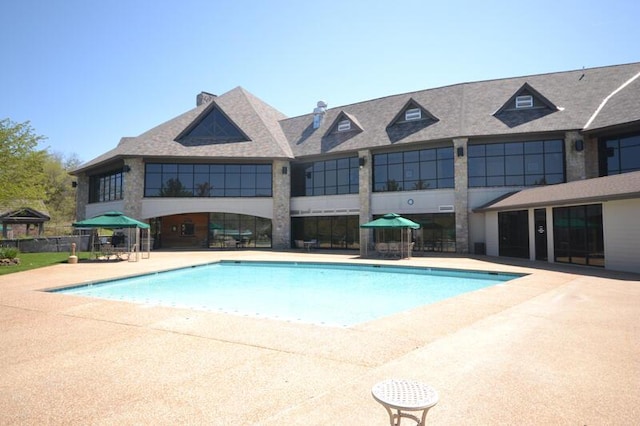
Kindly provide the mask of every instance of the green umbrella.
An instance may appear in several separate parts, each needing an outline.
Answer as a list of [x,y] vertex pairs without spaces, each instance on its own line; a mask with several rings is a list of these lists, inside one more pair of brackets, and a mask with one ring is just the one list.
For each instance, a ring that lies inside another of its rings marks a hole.
[[147,229],[151,227],[149,225],[124,215],[122,212],[114,211],[110,211],[98,216],[71,224],[75,227],[92,228],[105,228],[109,229],[130,228],[138,228]]
[[360,225],[360,227],[365,228],[404,228],[419,229],[421,225],[397,214],[393,213],[388,213],[381,217],[370,222]]

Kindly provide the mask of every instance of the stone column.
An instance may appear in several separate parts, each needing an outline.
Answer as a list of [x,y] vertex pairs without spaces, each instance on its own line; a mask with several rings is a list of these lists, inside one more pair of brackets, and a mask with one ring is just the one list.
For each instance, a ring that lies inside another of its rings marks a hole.
[[456,245],[456,252],[463,254],[469,253],[469,223],[468,200],[468,166],[467,153],[468,138],[457,138],[453,140],[454,149],[455,201]]
[[144,164],[141,158],[128,158],[124,160],[123,177],[123,188],[124,214],[138,220],[141,220],[142,202],[144,191]]
[[[360,224],[368,222],[372,220],[371,203],[372,185],[372,156],[369,150],[358,151],[358,155],[361,166],[359,168],[359,218]],[[374,248],[372,244],[372,238],[373,230],[364,228],[360,228],[360,255],[363,256],[373,252]]]
[[76,176],[76,217],[77,221],[86,219],[86,207],[89,202],[89,178],[85,173]]
[[272,231],[272,248],[277,249],[287,249],[291,247],[291,227],[290,204],[291,180],[291,170],[289,160],[274,160],[272,168],[273,208]]
[[582,136],[576,131],[565,132],[565,150],[566,172],[566,181],[568,182],[586,179],[587,174],[586,171],[586,160],[585,156],[586,148],[586,144]]
[[584,144],[585,168],[586,174],[585,176],[587,179],[599,177],[600,175],[599,165],[598,138],[596,137],[583,135],[584,137]]

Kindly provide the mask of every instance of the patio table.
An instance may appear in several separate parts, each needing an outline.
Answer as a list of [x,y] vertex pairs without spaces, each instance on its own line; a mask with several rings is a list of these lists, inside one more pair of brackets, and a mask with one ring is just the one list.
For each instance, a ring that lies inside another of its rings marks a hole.
[[[414,420],[418,426],[424,426],[427,413],[438,401],[438,394],[436,390],[430,386],[419,382],[406,380],[391,379],[375,384],[372,389],[372,395],[374,399],[384,406],[389,416],[391,426],[399,426],[402,418],[408,418]],[[412,414],[401,412],[404,411],[422,411],[422,415],[420,418]],[[397,412],[393,413],[394,408]]]

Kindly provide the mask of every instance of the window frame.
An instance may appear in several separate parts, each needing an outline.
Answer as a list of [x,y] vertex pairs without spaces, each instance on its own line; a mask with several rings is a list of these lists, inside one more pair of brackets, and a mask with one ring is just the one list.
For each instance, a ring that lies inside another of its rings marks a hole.
[[[566,182],[566,159],[564,141],[560,139],[549,139],[547,140],[521,141],[514,141],[491,143],[469,144],[467,148],[468,188],[521,186],[526,187],[562,183]],[[562,158],[558,164],[558,156]]]
[[122,200],[124,197],[124,174],[122,168],[108,172],[95,175],[89,177],[89,188],[88,203],[94,203],[105,202]]
[[351,121],[347,119],[339,121],[336,128],[337,132],[346,132],[351,130]]
[[533,95],[527,94],[529,95],[520,95],[516,96],[515,101],[515,108],[518,109],[522,109],[533,108],[534,104],[534,100]]
[[420,108],[410,108],[406,110],[405,111],[404,117],[405,121],[416,121],[422,119],[422,109]]
[[[171,198],[175,197],[190,198],[244,197],[272,197],[273,189],[272,164],[254,163],[154,163],[145,163],[144,197],[153,198]],[[168,181],[172,181],[174,193],[169,194],[165,192]],[[181,176],[186,178],[188,186],[180,180]],[[154,186],[149,185],[153,180]]]
[[455,173],[454,154],[452,145],[425,149],[375,154],[373,156],[373,192],[413,191],[435,189],[451,189],[455,187],[454,177]]

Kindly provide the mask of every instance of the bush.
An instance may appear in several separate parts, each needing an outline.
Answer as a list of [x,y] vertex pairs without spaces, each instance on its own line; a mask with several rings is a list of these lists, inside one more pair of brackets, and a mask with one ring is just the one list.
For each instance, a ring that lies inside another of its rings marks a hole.
[[18,256],[19,252],[18,248],[12,247],[0,247],[0,259],[14,259]]

